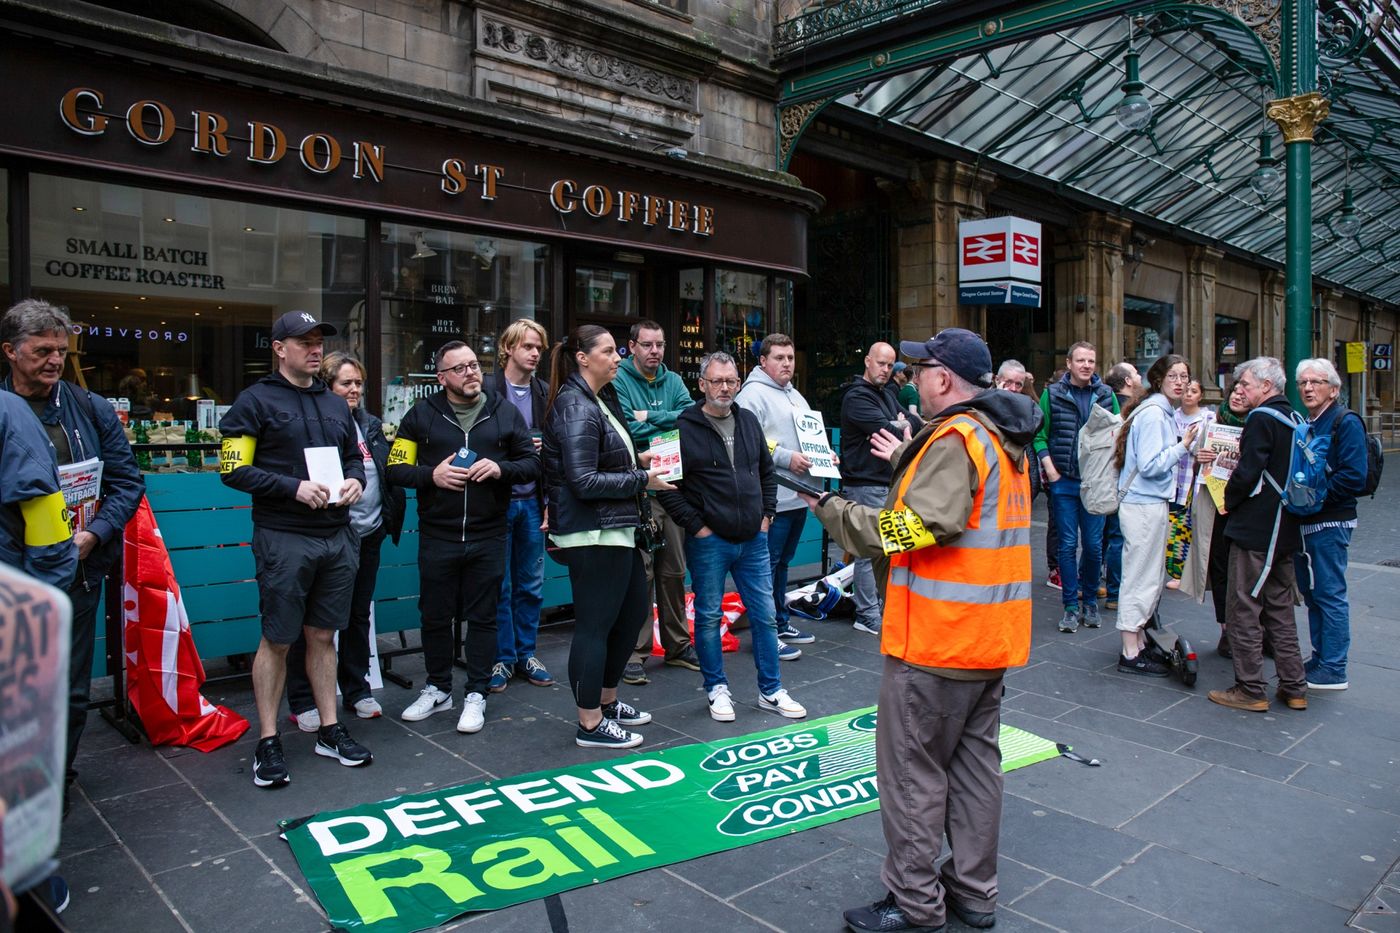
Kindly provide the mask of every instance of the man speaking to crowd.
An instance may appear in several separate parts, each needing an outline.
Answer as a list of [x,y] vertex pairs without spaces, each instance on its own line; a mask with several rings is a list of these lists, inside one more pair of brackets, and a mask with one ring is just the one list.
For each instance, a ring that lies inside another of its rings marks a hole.
[[[844,548],[875,560],[876,577],[885,587],[881,647],[884,659],[876,740],[882,824],[888,848],[881,875],[889,894],[882,900],[844,913],[851,929],[879,931],[942,929],[949,908],[967,925],[980,928],[994,925],[1002,786],[999,734],[1004,670],[1028,661],[1031,626],[1030,492],[1025,453],[1041,420],[1035,403],[1023,395],[990,390],[992,364],[987,345],[972,332],[952,327],[927,341],[902,341],[901,353],[914,358],[922,411],[933,420],[907,441],[884,431],[871,438],[872,448],[894,467],[890,493],[882,509],[828,495],[803,498]],[[953,857],[937,867],[945,832]]]

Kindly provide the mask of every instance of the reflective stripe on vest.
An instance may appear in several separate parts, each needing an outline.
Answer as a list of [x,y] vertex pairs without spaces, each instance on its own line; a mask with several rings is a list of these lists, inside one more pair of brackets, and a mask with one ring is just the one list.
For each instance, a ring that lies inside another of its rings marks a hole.
[[903,509],[905,495],[929,447],[943,437],[957,434],[980,478],[965,531],[952,541],[892,555],[882,630],[882,652],[920,666],[962,669],[995,669],[1025,664],[1029,655],[1031,619],[1030,493],[1028,474],[1009,458],[996,436],[970,415],[958,414],[939,426],[904,471],[892,509]]

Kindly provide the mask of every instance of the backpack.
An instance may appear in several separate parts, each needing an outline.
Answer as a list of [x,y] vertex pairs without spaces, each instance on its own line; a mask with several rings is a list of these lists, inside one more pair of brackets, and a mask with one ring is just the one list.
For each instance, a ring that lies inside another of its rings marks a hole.
[[[1116,512],[1127,489],[1120,489],[1120,471],[1115,462],[1116,443],[1120,430],[1126,427],[1122,417],[1096,404],[1091,406],[1090,417],[1080,429],[1077,438],[1078,463],[1080,474],[1080,497],[1086,511],[1094,515],[1108,515]],[[1126,485],[1132,485],[1133,474]]]
[[[1378,437],[1365,431],[1363,420],[1363,433],[1367,456],[1365,483],[1361,491],[1357,494],[1357,498],[1364,495],[1368,495],[1373,497],[1378,488],[1384,465],[1384,454],[1382,445]],[[1334,421],[1333,432],[1334,437],[1342,422],[1347,415],[1360,418],[1354,411],[1346,410]]]
[[1313,425],[1294,412],[1285,415],[1274,409],[1265,407],[1252,410],[1245,420],[1257,413],[1264,413],[1289,426],[1292,432],[1292,441],[1288,477],[1281,486],[1268,471],[1264,470],[1264,480],[1280,494],[1282,508],[1296,516],[1305,517],[1313,515],[1322,509],[1326,495],[1328,474],[1327,457],[1332,438],[1331,434],[1322,435],[1313,431]]

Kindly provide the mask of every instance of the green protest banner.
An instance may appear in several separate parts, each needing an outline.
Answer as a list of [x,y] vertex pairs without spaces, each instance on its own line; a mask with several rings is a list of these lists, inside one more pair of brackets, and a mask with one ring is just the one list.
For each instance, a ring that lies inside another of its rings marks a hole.
[[[406,933],[439,924],[465,912],[501,908],[574,888],[812,828],[877,809],[874,707],[716,742],[696,744],[400,797],[283,824],[285,835],[307,880],[337,929]],[[1054,743],[1003,725],[1004,771],[1057,755]]]

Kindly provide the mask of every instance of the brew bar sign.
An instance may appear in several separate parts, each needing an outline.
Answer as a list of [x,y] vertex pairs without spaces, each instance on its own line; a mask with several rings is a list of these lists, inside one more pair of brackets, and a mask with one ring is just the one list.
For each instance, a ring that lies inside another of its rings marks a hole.
[[1003,304],[1037,307],[1041,305],[1042,236],[1040,223],[1010,216],[959,223],[959,302],[963,304]]

